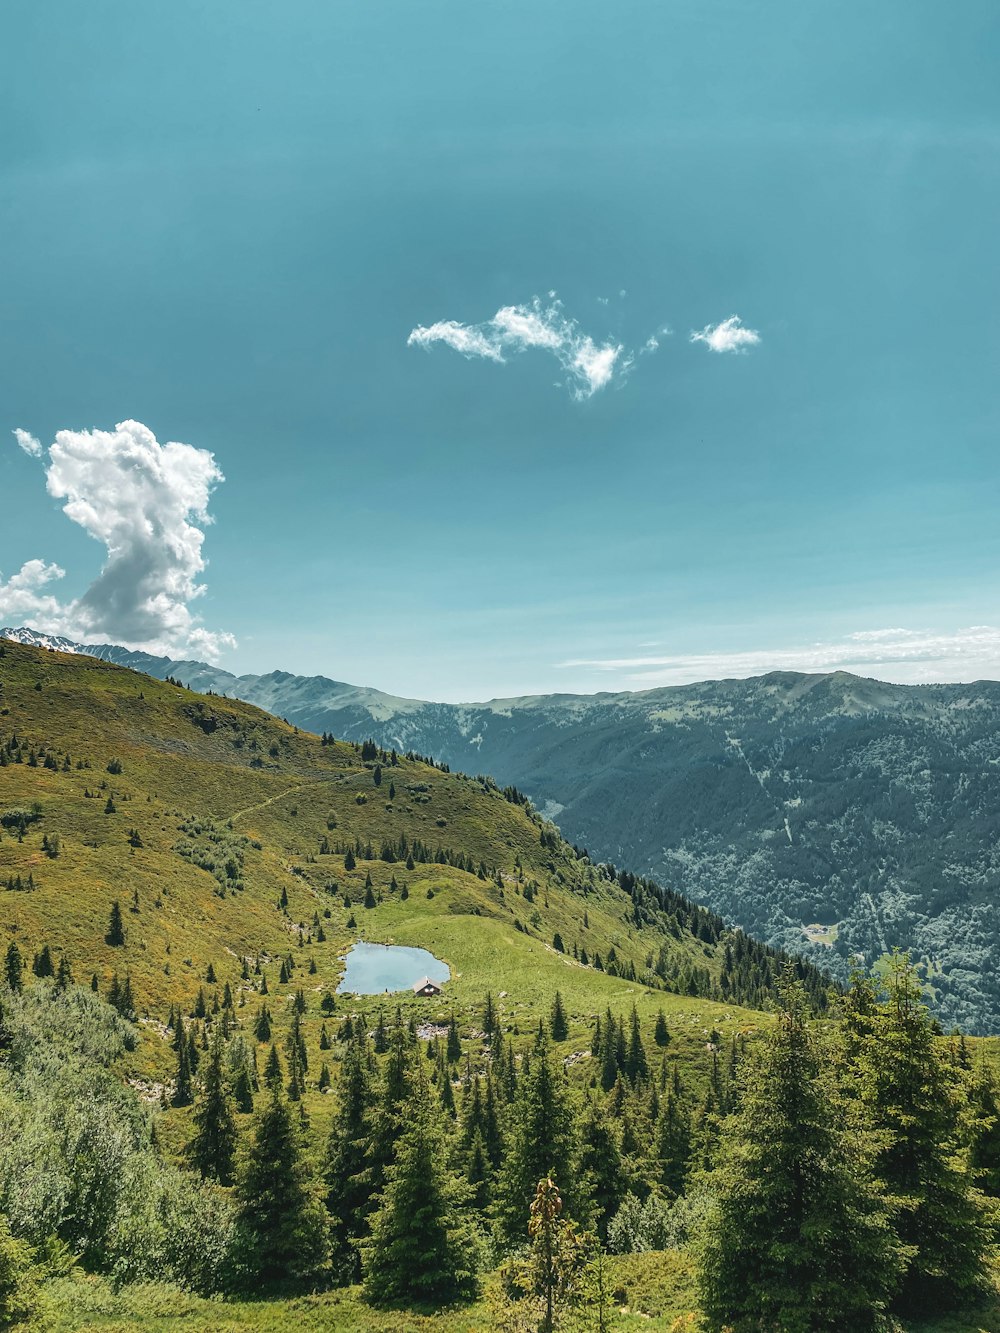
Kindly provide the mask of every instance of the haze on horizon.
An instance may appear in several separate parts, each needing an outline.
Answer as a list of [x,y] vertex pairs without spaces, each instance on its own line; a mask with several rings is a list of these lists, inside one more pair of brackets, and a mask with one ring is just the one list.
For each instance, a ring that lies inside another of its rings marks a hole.
[[997,471],[1000,275],[994,253],[1000,198],[1000,93],[995,76],[1000,14],[990,0],[972,0],[956,14],[926,0],[822,9],[786,0],[680,0],[670,5],[540,7],[517,0],[484,11],[447,3],[325,6],[316,0],[210,6],[186,0],[161,11],[113,0],[82,8],[42,0],[11,15],[0,114],[17,129],[0,147],[3,255],[0,622],[214,660],[230,671],[318,673],[408,697],[453,700],[634,688],[779,670],[845,670],[901,682],[999,678]]

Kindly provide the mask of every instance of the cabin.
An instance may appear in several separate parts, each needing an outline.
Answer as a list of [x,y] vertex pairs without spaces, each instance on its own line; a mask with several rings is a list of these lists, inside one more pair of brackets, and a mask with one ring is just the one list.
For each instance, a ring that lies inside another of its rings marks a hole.
[[427,977],[425,977],[413,984],[412,990],[415,995],[426,997],[433,997],[441,994],[441,986],[436,983]]

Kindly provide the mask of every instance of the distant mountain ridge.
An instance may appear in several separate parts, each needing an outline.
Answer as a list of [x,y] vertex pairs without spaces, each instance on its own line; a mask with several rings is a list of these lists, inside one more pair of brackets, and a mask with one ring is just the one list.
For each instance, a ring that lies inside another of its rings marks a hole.
[[[870,961],[897,944],[923,960],[942,1020],[975,1031],[1000,1031],[1000,684],[898,686],[838,672],[816,676],[787,672],[629,693],[540,696],[457,705],[409,700],[330,679],[277,673],[239,677],[203,663],[175,661],[102,644],[71,649],[256,704],[310,730],[431,755],[467,772],[482,772],[525,791],[571,840],[601,858],[647,873],[775,944],[807,952],[843,975],[853,953]],[[30,630],[1,630],[5,637],[31,636]],[[42,636],[20,640],[50,647]]]

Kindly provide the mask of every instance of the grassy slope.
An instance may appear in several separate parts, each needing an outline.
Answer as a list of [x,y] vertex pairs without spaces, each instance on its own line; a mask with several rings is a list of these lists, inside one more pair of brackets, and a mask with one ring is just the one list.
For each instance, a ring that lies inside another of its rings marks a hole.
[[[319,995],[339,983],[343,954],[355,937],[425,946],[449,963],[454,977],[440,1001],[401,1000],[430,1020],[455,1011],[469,1027],[487,989],[507,994],[499,1004],[509,1029],[529,1033],[561,989],[573,1028],[567,1052],[587,1050],[591,1018],[608,1005],[620,1012],[637,1003],[649,1045],[656,1010],[665,1008],[674,1038],[670,1054],[703,1065],[706,1035],[714,1025],[725,1034],[759,1024],[760,1014],[652,990],[582,966],[551,948],[553,933],[606,956],[610,946],[640,969],[666,938],[675,955],[717,971],[717,952],[688,935],[680,940],[631,925],[628,899],[561,843],[554,852],[541,846],[539,824],[484,783],[406,760],[386,770],[381,788],[352,745],[329,746],[244,703],[198,695],[99,661],[7,644],[0,662],[0,744],[15,734],[26,747],[55,754],[58,770],[22,763],[0,768],[0,811],[38,801],[44,813],[23,838],[6,830],[0,843],[0,878],[34,875],[34,892],[0,891],[0,945],[13,937],[28,958],[45,943],[68,956],[78,981],[97,973],[104,991],[113,971],[130,972],[141,1010],[161,1020],[173,1002],[189,1010],[209,965],[255,1008],[257,997],[240,976],[242,955],[294,956],[299,964],[287,993],[302,985],[310,1002],[305,1024],[312,1071],[319,1071]],[[339,855],[317,856],[321,838],[381,842],[401,834],[463,852],[501,870],[505,886],[447,866],[359,861],[350,873]],[[149,1023],[131,1073],[156,1084],[169,1078],[174,1060],[156,1025]],[[235,849],[243,857],[242,890],[219,896],[217,878],[177,852],[179,845],[224,858]],[[113,899],[123,904],[127,945],[113,949],[103,940]],[[278,991],[277,960],[267,965],[271,1010],[281,1028],[290,1008]],[[59,833],[62,848],[56,860],[42,852],[42,836]],[[361,907],[367,873],[381,902],[372,910]],[[520,896],[519,877],[542,886],[533,905]],[[308,942],[316,912],[327,936],[325,943]],[[338,999],[339,1012],[358,1010],[358,1001]],[[211,733],[196,724],[206,714],[216,721]],[[515,917],[527,926],[536,911],[538,926],[518,932]],[[140,849],[128,845],[132,827],[142,836]],[[393,875],[410,897],[389,891]],[[107,772],[112,760],[121,760],[120,775]],[[117,813],[104,813],[109,793]],[[278,906],[284,888],[289,911]]]
[[[508,993],[500,1004],[509,1031],[529,1034],[559,987],[572,1020],[567,1055],[588,1050],[591,1019],[607,1005],[622,1013],[637,1003],[650,1052],[652,1019],[663,1006],[673,1035],[669,1050],[695,1082],[705,1069],[705,1037],[714,1025],[725,1034],[759,1025],[761,1014],[650,990],[581,966],[550,948],[553,931],[606,955],[609,945],[639,966],[664,937],[630,926],[625,895],[599,880],[563,845],[553,853],[540,846],[538,825],[524,811],[474,780],[402,760],[379,787],[351,745],[328,746],[244,704],[201,696],[89,659],[6,645],[0,664],[0,744],[14,733],[29,746],[72,757],[68,773],[16,763],[0,769],[0,811],[40,801],[44,815],[20,841],[7,830],[0,845],[0,879],[32,873],[38,886],[33,893],[0,890],[0,943],[14,937],[28,957],[46,943],[69,957],[79,980],[96,970],[104,988],[113,971],[131,973],[142,1010],[161,1019],[172,1002],[189,1008],[211,962],[221,984],[246,988],[249,1016],[259,999],[239,979],[242,953],[316,959],[317,974],[298,967],[287,993],[302,985],[310,999],[305,1023],[313,1076],[320,1065],[318,995],[339,982],[342,955],[354,937],[427,946],[452,967],[453,978],[440,1001],[400,1000],[426,1019],[444,1018],[454,1009],[468,1032],[485,990]],[[348,1291],[293,1301],[223,1305],[160,1287],[112,1292],[105,1283],[76,1275],[49,1286],[45,1326],[57,1331],[176,1329],[185,1333],[269,1333],[280,1328],[467,1333],[490,1326],[486,1307],[428,1319],[373,1313]],[[665,1329],[694,1304],[689,1260],[681,1256],[653,1255],[615,1259],[615,1275],[631,1310],[618,1327]],[[315,856],[321,837],[381,841],[401,833],[472,854],[504,872],[504,888],[450,867],[359,862],[348,874],[340,856]],[[193,817],[243,854],[242,891],[217,895],[218,880],[174,850],[180,844],[210,849],[206,832],[186,839],[180,828]],[[137,1079],[163,1083],[174,1064],[157,1024],[149,1022],[130,1072]],[[527,923],[533,909],[517,892],[516,858],[525,878],[539,881],[540,927],[524,934],[513,927],[514,916]],[[125,908],[127,945],[114,950],[103,939],[113,898]],[[716,970],[714,951],[689,937],[669,943],[680,955]],[[280,1030],[291,1008],[277,986],[277,963],[269,964],[270,1006]],[[996,1315],[934,1328],[933,1333],[1000,1330]],[[298,922],[309,926],[318,910],[328,939],[298,948]],[[164,1116],[164,1140],[177,1146],[186,1134],[186,1111]],[[367,872],[383,901],[367,912],[361,905]],[[337,1012],[373,1011],[378,1002],[340,998]],[[40,849],[43,834],[61,836],[61,854],[52,861]],[[330,1100],[312,1092],[309,1111],[322,1121]],[[218,721],[210,734],[195,723],[199,707]],[[388,891],[392,875],[410,890],[406,902]],[[144,845],[133,850],[126,835],[135,827]],[[287,914],[277,905],[283,887],[290,898]],[[120,776],[106,772],[113,758],[123,763]],[[103,813],[111,791],[118,813]],[[127,910],[137,889],[140,910]],[[359,930],[346,928],[352,911]]]
[[[356,1288],[285,1301],[221,1303],[205,1300],[165,1287],[145,1286],[114,1293],[105,1282],[76,1276],[53,1283],[46,1291],[45,1327],[53,1333],[76,1333],[80,1330],[101,1330],[105,1333],[259,1333],[279,1333],[293,1327],[305,1333],[484,1333],[491,1328],[489,1297],[468,1310],[423,1317],[404,1312],[377,1313],[358,1299]],[[610,1327],[617,1333],[631,1333],[642,1328],[650,1333],[698,1333],[699,1322],[689,1322],[696,1307],[694,1267],[688,1255],[671,1252],[611,1257],[608,1276],[616,1295],[616,1314]],[[1000,1333],[1000,1306],[971,1314],[896,1325],[895,1333]]]

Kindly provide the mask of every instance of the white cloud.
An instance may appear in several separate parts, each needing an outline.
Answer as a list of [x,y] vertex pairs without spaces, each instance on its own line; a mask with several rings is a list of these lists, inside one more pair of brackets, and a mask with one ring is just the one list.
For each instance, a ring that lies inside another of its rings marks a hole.
[[54,498],[64,501],[63,512],[106,548],[106,559],[101,572],[79,599],[63,604],[41,590],[47,582],[64,574],[55,566],[32,560],[0,589],[0,621],[28,620],[39,629],[91,641],[106,639],[129,646],[169,652],[196,648],[204,656],[214,657],[235,642],[230,634],[204,629],[189,607],[206,589],[196,580],[206,567],[202,551],[210,491],[224,479],[210,451],[173,441],[161,445],[147,426],[127,420],[111,431],[60,431],[48,450],[47,489]]
[[0,624],[18,624],[26,617],[36,617],[40,614],[51,619],[60,616],[62,609],[56,597],[40,592],[46,585],[65,576],[65,571],[55,564],[48,564],[38,558],[26,562],[7,582],[0,577]]
[[529,304],[502,307],[492,318],[482,323],[467,325],[452,321],[442,321],[429,326],[418,326],[409,333],[408,344],[429,349],[436,343],[442,343],[467,357],[482,357],[504,365],[509,356],[535,348],[553,354],[569,377],[567,386],[573,397],[579,400],[587,399],[611,382],[615,376],[622,378],[634,360],[620,344],[612,340],[598,343],[581,331],[577,322],[564,316],[562,304],[549,292],[550,305],[545,306],[537,296]]
[[407,344],[429,348],[434,342],[441,342],[467,357],[485,357],[501,363],[504,359],[498,341],[492,341],[475,326],[466,326],[453,321],[441,321],[429,327],[420,326],[411,331]]
[[692,343],[704,343],[715,353],[734,352],[742,352],[760,343],[761,339],[758,331],[744,327],[739,316],[734,315],[714,326],[708,325],[700,332],[692,331],[689,338]]
[[717,679],[751,677],[773,671],[826,672],[840,670],[897,683],[922,683],[1000,678],[1000,626],[973,626],[951,631],[922,631],[899,628],[858,631],[838,642],[816,643],[795,648],[753,649],[740,652],[666,655],[574,660],[557,663],[558,668],[587,669],[618,677],[623,688],[647,688]]
[[33,457],[41,457],[43,452],[42,446],[39,440],[26,431],[20,428],[15,428],[13,432],[18,444],[25,453]]

